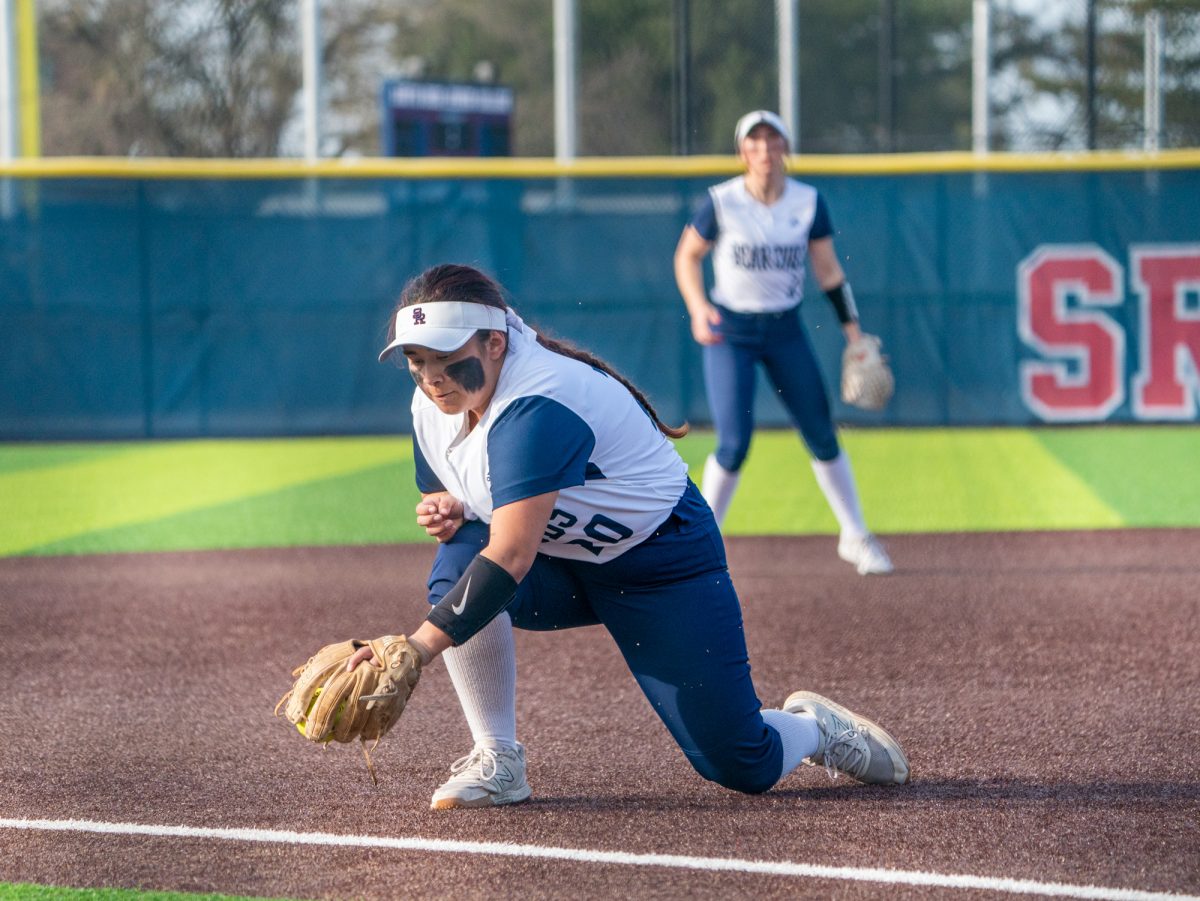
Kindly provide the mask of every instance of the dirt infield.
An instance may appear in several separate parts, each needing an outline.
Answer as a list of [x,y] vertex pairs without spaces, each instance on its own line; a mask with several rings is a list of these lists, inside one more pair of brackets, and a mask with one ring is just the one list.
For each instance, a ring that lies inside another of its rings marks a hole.
[[[528,747],[533,801],[520,807],[484,812],[429,812],[428,797],[470,741],[443,667],[429,669],[402,724],[374,754],[382,784],[372,787],[356,747],[313,748],[270,714],[294,664],[325,641],[403,629],[418,621],[430,546],[0,559],[0,715],[0,882],[132,887],[310,898],[485,897],[562,898],[847,898],[1008,897],[1006,880],[1028,880],[1031,894],[1055,883],[1200,896],[1200,533],[1185,530],[900,536],[889,542],[899,573],[865,580],[835,558],[832,538],[732,538],[730,565],[742,597],[757,689],[769,707],[800,686],[820,691],[879,719],[905,744],[915,782],[901,789],[868,788],[806,768],[766,795],[741,797],[695,776],[657,721],[604,632],[596,628],[553,634],[518,633],[521,737]],[[302,845],[292,832],[407,839],[404,847]],[[221,830],[180,837],[163,827]],[[750,860],[780,864],[773,872],[742,864]],[[479,842],[514,842],[500,855]],[[142,824],[149,834],[99,824]],[[719,870],[701,858],[734,861]]]

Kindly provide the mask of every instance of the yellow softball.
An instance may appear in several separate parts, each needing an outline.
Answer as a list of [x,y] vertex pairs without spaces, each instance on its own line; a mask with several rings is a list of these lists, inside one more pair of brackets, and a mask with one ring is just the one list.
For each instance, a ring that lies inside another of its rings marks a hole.
[[[307,717],[314,707],[322,689],[318,687],[314,689],[312,697],[308,706],[305,712],[305,719],[296,723],[296,729],[303,736],[307,737],[306,730],[306,725]],[[338,706],[334,714],[331,726],[336,725],[345,707],[345,701],[342,701]],[[320,741],[327,743],[333,740],[332,730],[325,738]]]

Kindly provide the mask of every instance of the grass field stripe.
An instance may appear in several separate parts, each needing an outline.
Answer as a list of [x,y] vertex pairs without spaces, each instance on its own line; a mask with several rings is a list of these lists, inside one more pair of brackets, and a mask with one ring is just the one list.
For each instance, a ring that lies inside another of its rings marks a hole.
[[368,836],[258,829],[216,828],[90,821],[86,820],[0,819],[0,828],[83,833],[284,844],[383,849],[500,856],[600,864],[739,873],[944,888],[1105,901],[1200,901],[1200,896],[1015,879],[870,868],[838,867],[810,864],[677,855],[601,851],[496,842],[476,842],[404,837]]
[[[872,529],[879,532],[948,531],[1097,528],[1125,526],[1124,518],[1088,483],[1045,446],[1031,429],[954,429],[892,429],[884,431],[847,432],[844,436]],[[1102,439],[1097,436],[1096,447],[1103,448]]]
[[132,445],[127,452],[70,461],[61,465],[0,474],[0,494],[24,515],[0,522],[0,555],[13,554],[89,532],[154,521],[164,517],[270,493],[280,489],[355,472],[401,459],[408,454],[408,441],[392,437],[348,439],[280,439],[245,441],[208,440]]
[[[879,533],[1115,528],[1125,524],[1121,515],[1027,429],[895,429],[845,432],[842,437],[852,464],[868,522]],[[755,436],[755,454],[742,471],[742,482],[725,523],[725,534],[837,534],[837,525],[815,482],[801,469],[781,480],[778,472],[794,467],[806,454],[797,436],[791,432],[765,431]]]
[[1200,469],[1195,464],[1200,458],[1200,431],[1193,425],[1163,425],[1150,428],[1094,427],[1037,430],[1033,433],[1044,446],[1118,512],[1126,526],[1192,526],[1200,517]]
[[[419,496],[411,477],[412,455],[408,435],[366,437],[33,444],[0,443],[0,504],[9,515],[0,519],[0,555],[110,553],[245,547],[353,544],[428,540],[409,515]],[[1012,429],[846,429],[841,433],[857,477],[867,522],[881,534],[1200,526],[1200,430],[1193,425]],[[834,535],[838,526],[806,466],[807,453],[794,431],[760,431],[725,525],[726,535]],[[716,436],[700,429],[676,444],[697,481]]]

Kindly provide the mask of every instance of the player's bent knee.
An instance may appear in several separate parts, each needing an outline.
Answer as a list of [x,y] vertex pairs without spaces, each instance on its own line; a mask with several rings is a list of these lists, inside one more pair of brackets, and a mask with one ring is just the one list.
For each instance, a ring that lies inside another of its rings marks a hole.
[[728,472],[735,473],[741,469],[748,455],[749,450],[749,446],[730,449],[728,448],[718,448],[714,455],[719,465]]
[[829,462],[837,458],[841,451],[836,436],[830,436],[828,439],[820,441],[809,441],[809,450],[814,459],[821,462]]
[[748,794],[761,794],[772,788],[779,778],[780,765],[760,759],[752,760],[737,755],[703,756],[688,754],[688,759],[699,774],[707,780],[733,791]]

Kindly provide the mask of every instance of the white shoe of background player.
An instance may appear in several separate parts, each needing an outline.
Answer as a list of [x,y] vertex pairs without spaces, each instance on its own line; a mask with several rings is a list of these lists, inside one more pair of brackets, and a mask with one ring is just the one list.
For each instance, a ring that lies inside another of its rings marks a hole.
[[854,565],[860,575],[882,575],[892,573],[894,569],[892,562],[877,538],[869,533],[856,537],[841,536],[838,545],[838,554],[841,559]]

